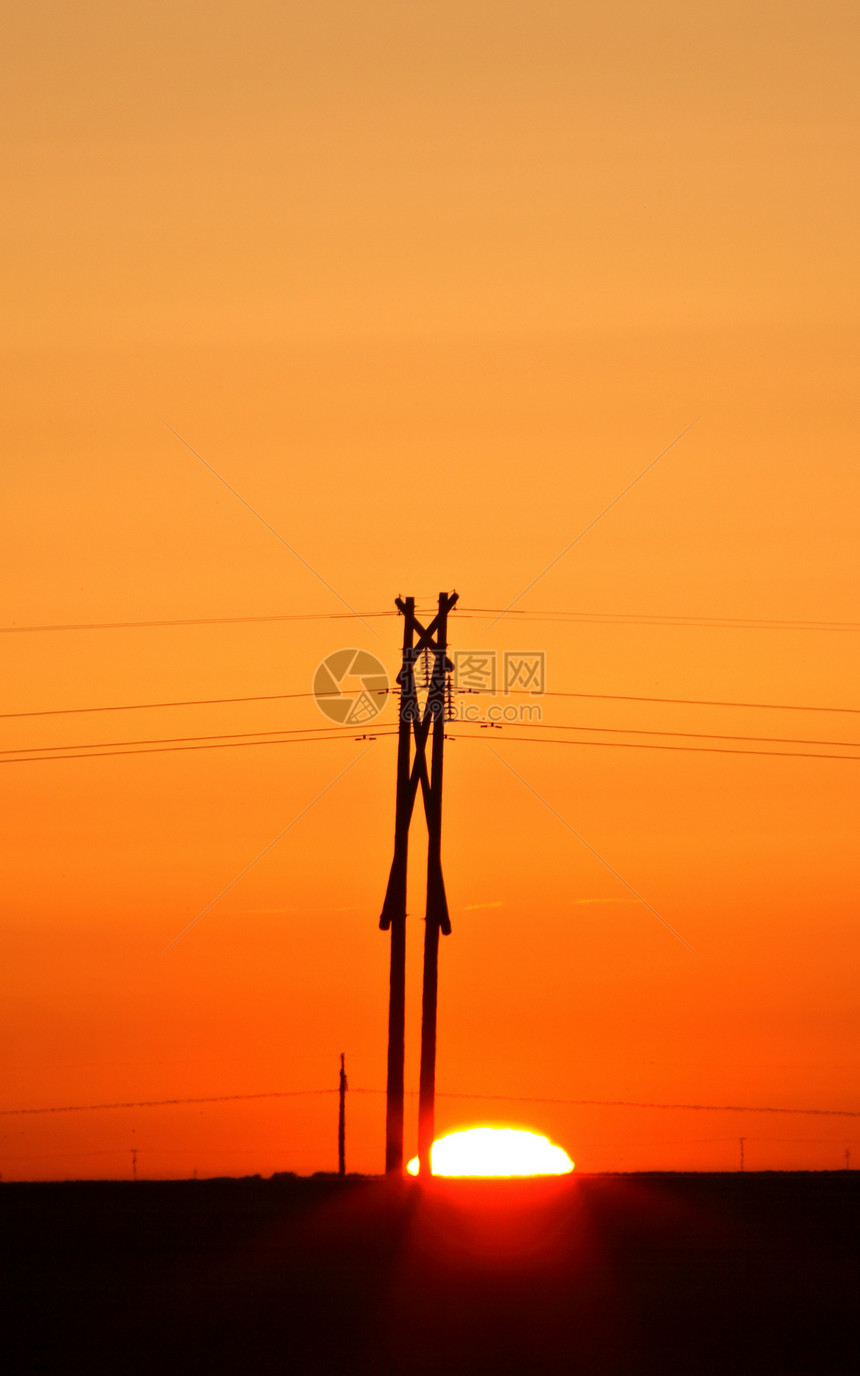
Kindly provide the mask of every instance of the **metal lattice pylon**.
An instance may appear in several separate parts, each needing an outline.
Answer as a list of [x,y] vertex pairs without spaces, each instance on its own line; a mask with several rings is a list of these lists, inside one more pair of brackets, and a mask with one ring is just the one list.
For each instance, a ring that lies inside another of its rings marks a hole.
[[[394,854],[379,926],[391,932],[386,1139],[386,1174],[400,1177],[403,1167],[405,1016],[405,934],[409,829],[419,786],[428,828],[427,895],[425,926],[419,1114],[419,1158],[422,1171],[429,1176],[435,1113],[436,1024],[439,933],[451,934],[441,861],[442,780],[446,717],[451,702],[447,679],[453,668],[447,656],[447,616],[458,600],[457,593],[439,593],[437,616],[426,628],[415,617],[415,598],[395,599],[404,620],[402,667],[397,679],[400,694]],[[420,656],[434,657],[424,707],[420,707],[414,672]],[[432,733],[428,765],[427,745]]]

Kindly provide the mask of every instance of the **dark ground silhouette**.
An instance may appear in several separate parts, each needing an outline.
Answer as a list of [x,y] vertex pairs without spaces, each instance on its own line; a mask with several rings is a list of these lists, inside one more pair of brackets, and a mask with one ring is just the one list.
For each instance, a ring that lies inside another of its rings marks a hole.
[[6,1371],[121,1376],[209,1373],[384,1376],[503,1372],[747,1376],[798,1373],[820,1376],[860,1372],[860,1178],[853,1172],[806,1174],[582,1176],[553,1181],[433,1182],[431,1188],[352,1177],[336,1178],[0,1185],[3,1320],[0,1341]]

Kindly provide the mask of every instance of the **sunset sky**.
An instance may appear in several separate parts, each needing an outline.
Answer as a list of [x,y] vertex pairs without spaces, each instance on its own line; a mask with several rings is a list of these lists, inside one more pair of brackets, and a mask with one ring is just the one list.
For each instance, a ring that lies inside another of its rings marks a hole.
[[[485,0],[68,4],[13,0],[3,29],[3,433],[3,870],[0,1106],[3,1110],[335,1089],[342,1051],[352,1089],[348,1106],[348,1169],[382,1170],[389,939],[377,929],[393,838],[396,704],[387,702],[371,745],[352,738],[26,762],[66,746],[317,728],[329,724],[311,699],[24,717],[63,709],[308,693],[319,661],[342,646],[369,649],[396,675],[402,627],[395,616],[329,620],[322,614],[392,612],[399,593],[429,611],[441,589],[459,591],[451,648],[546,653],[545,731],[453,729],[446,755],[443,858],[453,932],[441,946],[438,1130],[491,1123],[531,1127],[564,1146],[581,1170],[735,1169],[744,1135],[747,1168],[839,1168],[849,1147],[860,1163],[860,1119],[526,1102],[551,1099],[860,1110],[857,799],[860,782],[860,584],[857,437],[860,25],[856,3]],[[183,1106],[0,1117],[0,1171],[5,1179],[130,1175],[206,1175],[336,1168],[336,1096],[313,1094]],[[422,820],[411,851],[406,1079],[416,1089],[424,889]],[[505,609],[662,452],[662,459],[494,627],[482,609]],[[164,948],[353,762],[354,766],[167,954]],[[552,697],[562,692],[846,709],[810,711]],[[19,628],[286,616],[322,618],[76,631]],[[774,756],[627,748],[644,742],[783,752]],[[763,743],[636,734],[649,731],[767,739]],[[408,1101],[406,1150],[416,1150],[416,1101]]]

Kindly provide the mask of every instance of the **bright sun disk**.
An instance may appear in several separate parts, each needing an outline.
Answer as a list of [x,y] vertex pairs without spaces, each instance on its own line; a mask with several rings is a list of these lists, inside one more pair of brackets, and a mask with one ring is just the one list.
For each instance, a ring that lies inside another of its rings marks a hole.
[[[455,1132],[435,1141],[431,1150],[431,1173],[435,1176],[460,1177],[499,1177],[557,1175],[568,1173],[574,1169],[574,1163],[562,1148],[551,1143],[548,1138],[527,1130],[484,1127]],[[414,1176],[419,1174],[419,1161],[416,1156],[408,1163],[407,1171]]]

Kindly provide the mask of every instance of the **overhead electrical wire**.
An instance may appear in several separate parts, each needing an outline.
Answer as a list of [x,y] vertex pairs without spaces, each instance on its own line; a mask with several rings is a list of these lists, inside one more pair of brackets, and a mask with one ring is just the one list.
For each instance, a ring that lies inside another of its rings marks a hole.
[[[839,713],[860,715],[860,707],[846,707],[784,704],[722,700],[682,699],[662,697],[548,690],[538,695],[527,689],[508,689],[506,695],[571,698],[589,700],[636,702],[664,705],[681,705],[770,710]],[[491,691],[468,689],[468,693],[486,695]]]
[[120,747],[177,744],[195,741],[231,740],[241,738],[261,738],[265,737],[338,733],[352,735],[356,728],[340,725],[336,726],[311,726],[299,728],[279,728],[267,731],[247,731],[228,733],[210,733],[205,735],[167,738],[148,738],[132,740],[80,743],[64,746],[55,745],[35,747],[11,747],[5,750],[0,750],[0,754],[30,754],[50,750],[59,751],[84,750]]
[[538,611],[473,608],[456,609],[458,618],[482,620],[501,615],[516,617],[519,621],[564,624],[621,624],[675,627],[695,627],[719,629],[767,629],[771,630],[860,631],[860,622],[764,618],[720,617],[615,613],[595,613],[571,611]]
[[312,1096],[339,1093],[338,1089],[324,1088],[287,1091],[274,1091],[259,1093],[174,1098],[157,1100],[118,1102],[94,1104],[53,1106],[41,1108],[0,1109],[0,1116],[26,1116],[42,1114],[54,1114],[189,1105],[263,1099]]
[[[161,738],[144,738],[74,743],[67,745],[11,746],[0,750],[0,755],[15,758],[0,759],[0,763],[25,762],[21,757],[60,758],[80,758],[89,752],[102,753],[117,750],[144,753],[144,747],[180,746],[218,742],[243,742],[248,744],[287,743],[273,738],[302,737],[353,736],[360,726],[369,726],[369,722],[351,725],[343,724],[330,726],[316,725],[290,728],[280,727],[263,731],[239,731]],[[630,735],[673,738],[687,740],[709,740],[774,745],[816,746],[828,749],[860,749],[860,742],[814,738],[767,737],[724,733],[600,726],[560,723],[530,722],[508,723],[455,718],[449,725],[504,731],[504,739],[522,739],[511,735],[507,728],[513,724],[515,730],[544,731],[562,730],[619,736]],[[619,742],[572,741],[565,740],[556,743],[571,744],[624,744]],[[768,754],[800,753],[766,751],[762,752],[736,752]],[[313,694],[279,695],[310,698]],[[228,701],[258,701],[267,699],[237,699]],[[396,729],[393,722],[386,725],[389,732]],[[855,758],[851,756],[828,756],[828,758]]]
[[681,1111],[776,1114],[791,1114],[807,1116],[860,1117],[860,1110],[853,1110],[821,1108],[799,1108],[753,1105],[678,1103],[663,1103],[639,1101],[607,1101],[595,1099],[578,1099],[492,1095],[480,1093],[453,1092],[440,1091],[437,1097],[528,1103],[550,1103],[563,1105],[613,1107]]
[[[397,736],[399,730],[393,724],[380,730],[367,724],[351,727],[318,728],[312,727],[295,729],[290,732],[241,733],[241,740],[222,737],[165,738],[169,741],[191,741],[191,744],[149,744],[145,742],[115,743],[120,748],[78,747],[32,747],[8,750],[0,765],[67,760],[107,758],[119,755],[137,755],[195,750],[312,743],[323,741],[377,739]],[[603,741],[599,740],[525,736],[511,734],[499,723],[463,723],[478,729],[472,734],[451,731],[454,721],[446,725],[446,737],[451,740],[487,740],[479,732],[484,729],[503,732],[499,742],[527,742],[532,744],[660,750],[681,753],[713,753],[762,757],[836,760],[860,762],[860,753],[851,755],[824,752],[738,749],[724,746],[673,745],[655,742]],[[758,739],[738,737],[715,737],[704,735],[703,739]],[[607,728],[569,728],[579,730],[603,730]],[[659,732],[653,734],[682,735],[686,733]],[[639,734],[618,728],[619,734]],[[516,728],[539,725],[523,723]],[[61,753],[46,753],[51,750]]]
[[[198,706],[221,705],[329,697],[337,698],[340,694],[335,690],[321,690],[317,692],[303,692],[194,700],[179,700],[151,703],[117,704],[106,706],[50,709],[22,712],[0,713],[0,719],[10,719],[88,713],[141,710]],[[365,690],[371,696],[384,694],[386,690]]]
[[[639,742],[576,740],[557,738],[539,738],[506,734],[499,741],[499,745],[508,741],[525,742],[538,745],[559,744],[571,747],[597,747],[671,751],[681,753],[713,753],[780,758],[806,758],[840,760],[860,762],[860,755],[844,755],[795,751],[764,751],[737,749],[726,747],[689,746]],[[456,740],[485,740],[484,736],[455,734],[451,733],[450,738]],[[499,729],[493,724],[492,729]]]
[[[540,1103],[575,1106],[616,1107],[655,1110],[774,1114],[860,1118],[860,1110],[725,1104],[675,1103],[515,1095],[460,1091],[437,1091],[437,1097],[512,1103]],[[23,1116],[178,1106],[339,1094],[338,1087],[192,1097],[179,1097],[155,1100],[0,1109],[0,1116]],[[384,1089],[352,1087],[348,1092],[367,1095],[384,1095]],[[407,1095],[414,1096],[418,1091],[406,1090]]]
[[[860,741],[839,741],[815,739],[748,736],[714,733],[615,727],[584,726],[559,723],[523,722],[510,723],[517,729],[583,731],[620,735],[631,734],[653,736],[665,736],[683,738],[778,744],[809,745],[836,748],[860,749]],[[483,723],[457,718],[458,724],[479,726]],[[504,729],[507,723],[485,723]]]
[[195,626],[248,624],[280,622],[301,622],[392,617],[400,615],[395,609],[363,613],[353,612],[340,612],[293,614],[274,614],[259,616],[250,616],[137,621],[124,621],[100,623],[71,623],[0,626],[0,633],[18,633],[84,631]]
[[211,749],[220,749],[270,745],[293,745],[336,741],[377,739],[381,736],[396,735],[396,731],[382,731],[364,730],[358,727],[338,729],[337,733],[325,735],[313,734],[316,730],[327,730],[327,728],[307,728],[308,734],[287,739],[247,739],[227,741],[217,740],[210,743],[183,745],[148,746],[136,749],[116,749],[78,753],[69,753],[20,756],[13,758],[0,759],[0,765],[41,762],[62,760],[99,759],[122,755],[139,755]]
[[[316,698],[327,696],[338,697],[338,693],[333,690],[329,692],[301,692],[233,697],[108,705],[0,713],[0,720],[75,714],[241,704],[255,702],[269,702]],[[747,702],[719,700],[697,700],[612,694],[548,691],[538,695],[529,690],[508,689],[505,696],[548,697],[608,701],[640,702],[663,705],[685,705],[751,709],[836,713],[860,715],[860,708]],[[492,696],[491,690],[459,688],[454,691],[461,696]],[[366,690],[372,696],[396,695],[396,689],[380,690]]]
[[[719,629],[759,629],[799,631],[860,631],[860,622],[804,619],[751,618],[570,611],[532,611],[517,609],[458,608],[456,614],[461,619],[486,619],[503,615],[517,618],[521,622],[534,622],[564,624],[619,624],[674,627],[695,627]],[[141,629],[318,621],[393,618],[401,615],[395,608],[369,612],[329,612],[115,621],[95,623],[50,623],[0,626],[0,633],[23,633]],[[432,607],[425,614],[432,614]]]

